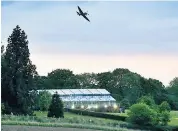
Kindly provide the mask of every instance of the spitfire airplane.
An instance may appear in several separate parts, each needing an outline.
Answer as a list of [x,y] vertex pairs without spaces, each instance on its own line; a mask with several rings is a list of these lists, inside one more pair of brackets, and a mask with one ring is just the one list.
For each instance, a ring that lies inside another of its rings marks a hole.
[[81,15],[87,20],[90,22],[90,20],[85,16],[90,14],[86,13],[88,12],[83,12],[79,6],[78,7],[79,12],[76,13],[80,16]]

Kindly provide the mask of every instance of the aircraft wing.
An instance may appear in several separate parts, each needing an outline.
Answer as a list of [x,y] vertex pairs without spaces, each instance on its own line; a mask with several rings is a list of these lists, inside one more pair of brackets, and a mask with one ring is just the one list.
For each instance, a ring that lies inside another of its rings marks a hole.
[[79,12],[80,10],[80,14],[83,14],[83,12],[79,6],[78,7]]
[[90,22],[90,21],[84,14],[83,16],[84,18]]

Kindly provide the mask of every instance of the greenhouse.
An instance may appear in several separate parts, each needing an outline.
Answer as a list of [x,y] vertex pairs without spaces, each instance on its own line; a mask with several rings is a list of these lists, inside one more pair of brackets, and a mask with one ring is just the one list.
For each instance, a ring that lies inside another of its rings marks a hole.
[[53,95],[54,94],[57,92],[60,96],[60,97],[63,102],[65,107],[70,108],[74,108],[78,106],[82,107],[83,108],[97,108],[97,107],[102,105],[103,106],[110,106],[115,104],[116,102],[116,101],[106,89],[51,89],[47,90],[38,90],[38,92],[43,91],[47,91]]

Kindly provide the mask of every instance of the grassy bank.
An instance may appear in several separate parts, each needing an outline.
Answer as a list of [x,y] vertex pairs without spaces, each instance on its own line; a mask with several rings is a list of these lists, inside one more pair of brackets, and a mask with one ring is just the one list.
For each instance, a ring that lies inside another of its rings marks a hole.
[[[172,111],[170,113],[171,117],[171,121],[167,124],[170,126],[178,126],[178,111]],[[106,119],[102,118],[98,118],[89,116],[82,116],[82,118],[86,119],[90,119],[94,121],[103,121],[111,123],[119,122],[115,120]],[[65,118],[72,118],[79,117],[79,115],[67,112],[65,112]],[[40,117],[45,117],[47,116],[47,112],[35,112],[36,115]],[[127,115],[126,113],[108,113],[111,114],[124,116],[128,116]],[[121,120],[120,122],[122,123]],[[125,123],[127,122],[122,122]]]
[[[48,127],[53,127],[53,131],[57,129],[56,128],[62,127],[63,129],[64,130],[65,130],[64,128],[71,128],[71,131],[73,131],[74,128],[83,129],[91,129],[96,130],[111,131],[141,131],[139,130],[134,130],[122,128],[107,127],[103,126],[89,125],[79,124],[63,123],[48,123],[32,122],[24,122],[20,121],[22,122],[14,121],[2,121],[2,125],[8,125],[11,130],[10,126],[18,125],[21,126],[27,126],[28,128],[24,130],[28,130],[30,131],[29,128],[29,127],[33,127],[34,129],[34,127],[38,128],[39,127],[43,127],[43,129],[45,129],[44,127],[50,128]],[[10,129],[9,131],[11,131]]]
[[3,131],[100,131],[98,130],[90,129],[86,129],[72,128],[64,127],[66,128],[62,127],[49,127],[35,126],[29,126],[15,125],[2,125],[1,128]]
[[[19,116],[3,115],[1,121],[2,119],[2,125],[19,125],[34,126],[53,127],[69,127],[73,128],[92,129],[98,130],[115,131],[131,131],[131,125],[128,123],[120,121],[105,119],[101,118],[97,118],[88,116],[82,116],[70,113],[66,113],[64,114],[65,118],[58,118],[60,119],[52,118],[47,118],[46,115],[47,112],[36,112],[34,113],[38,116]],[[125,129],[128,127],[130,129]]]
[[110,127],[129,127],[130,125],[129,123],[115,120],[106,119],[102,118],[98,118],[89,116],[83,116],[70,113],[65,112],[64,117],[66,118],[58,118],[60,119],[52,118],[47,118],[46,112],[35,112],[36,116],[17,116],[3,115],[1,120],[4,121],[9,121],[26,122],[31,122],[48,123],[68,123],[75,124],[92,125],[96,125]]
[[[16,116],[6,115],[2,115],[1,122],[2,120],[2,125],[22,125],[31,126],[56,127],[69,127],[74,128],[91,129],[100,130],[117,131],[124,130],[129,131],[135,129],[145,129],[145,126],[144,128],[136,125],[131,124],[127,122],[102,118],[98,118],[96,117],[79,115],[67,112],[64,113],[64,118],[58,118],[60,119],[52,118],[48,118],[47,116],[47,112],[35,112],[35,115],[37,116]],[[178,119],[178,111],[171,111],[171,120],[169,123],[170,126],[178,126],[177,117]],[[120,115],[121,114],[114,114],[116,115]],[[127,114],[123,114],[121,115],[126,115]]]

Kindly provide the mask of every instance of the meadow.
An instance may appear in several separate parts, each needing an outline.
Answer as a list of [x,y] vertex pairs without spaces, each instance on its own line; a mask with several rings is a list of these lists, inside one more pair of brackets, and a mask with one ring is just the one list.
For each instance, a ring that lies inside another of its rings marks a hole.
[[[135,130],[139,131],[142,129],[141,128],[138,130],[138,126],[136,126],[127,122],[114,120],[102,118],[98,118],[96,117],[79,115],[68,112],[64,112],[64,118],[57,118],[59,119],[53,118],[48,118],[47,116],[47,112],[45,112],[37,111],[33,113],[37,116],[20,116],[6,115],[2,115],[1,122],[2,120],[2,125],[6,125],[3,129],[7,131],[9,131],[6,129],[10,129],[9,125],[24,125],[28,126],[24,130],[28,131],[28,129],[32,131],[31,126],[49,127],[53,128],[56,127],[63,131],[63,127],[64,129],[65,127],[64,131],[67,130],[71,130],[65,128],[78,128],[85,129],[97,130],[116,131],[131,131],[135,129]],[[171,126],[178,126],[178,111],[171,111],[171,120],[168,125]],[[124,113],[113,113],[111,114],[118,115],[122,115],[126,116],[128,114]],[[19,128],[15,128],[13,129],[17,129]],[[56,130],[56,129],[57,128],[53,129]],[[30,125],[30,129],[29,127]]]
[[12,125],[8,126],[10,125],[2,125],[2,127],[1,127],[3,131],[98,131],[100,130],[86,129],[73,128],[69,128],[57,127],[59,128],[53,127],[44,127],[38,126],[40,127],[32,126],[22,126],[14,125],[16,126]]
[[[114,131],[133,131],[133,125],[130,124],[126,122],[114,120],[106,119],[102,118],[98,118],[89,116],[84,116],[71,113],[67,112],[64,113],[64,118],[58,118],[60,119],[52,118],[47,118],[47,112],[42,112],[39,111],[35,112],[36,116],[19,116],[7,115],[3,115],[1,121],[2,119],[2,125],[20,125],[33,126],[52,127],[78,128],[87,129],[99,130]],[[138,130],[136,131],[141,131],[139,130]]]

